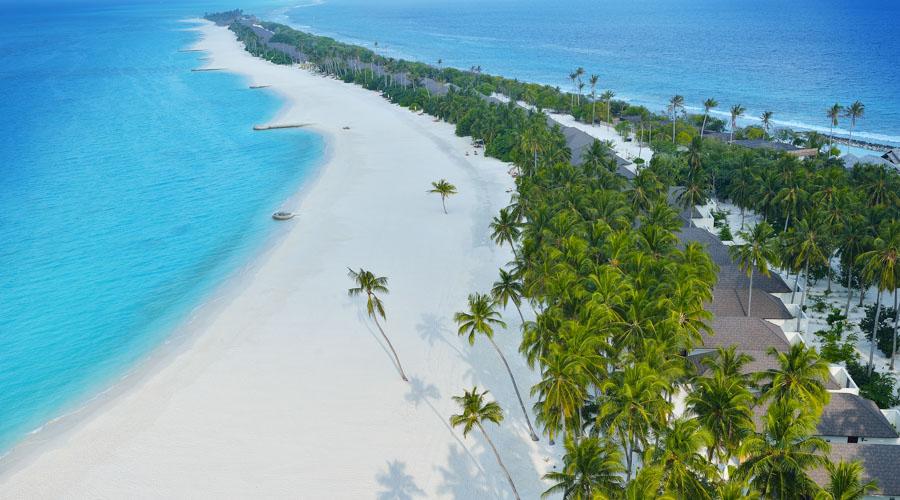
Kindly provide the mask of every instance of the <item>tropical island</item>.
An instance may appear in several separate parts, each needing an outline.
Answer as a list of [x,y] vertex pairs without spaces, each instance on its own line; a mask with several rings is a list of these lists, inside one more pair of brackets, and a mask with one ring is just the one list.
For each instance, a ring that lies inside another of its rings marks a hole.
[[[770,129],[768,113],[761,126],[737,127],[743,107],[733,104],[730,124],[707,114],[685,116],[683,98],[673,96],[668,117],[616,100],[581,69],[572,72],[572,92],[468,70],[386,58],[370,50],[250,17],[239,10],[207,15],[198,47],[210,52],[209,66],[245,74],[253,85],[280,93],[290,104],[267,128],[301,122],[329,137],[333,151],[317,184],[305,195],[300,220],[225,309],[209,318],[219,337],[207,335],[141,387],[10,478],[10,493],[64,491],[62,485],[38,485],[43,471],[67,470],[84,449],[91,451],[75,481],[80,491],[92,491],[111,478],[101,465],[125,463],[125,475],[137,474],[138,463],[166,461],[161,436],[195,448],[175,457],[208,457],[199,475],[236,479],[207,484],[206,492],[239,495],[262,490],[271,495],[319,496],[405,498],[856,498],[899,495],[900,443],[896,371],[900,238],[900,174],[886,162],[845,164],[829,136]],[[169,484],[153,487],[156,494],[198,491],[192,472],[162,466]],[[108,434],[144,410],[143,431],[126,438]],[[246,443],[222,443],[219,434],[242,437],[256,424]],[[861,120],[865,106],[856,102],[845,119]],[[290,285],[290,294],[272,303],[261,300]],[[246,414],[230,411],[229,398],[239,398]],[[834,105],[828,119],[844,119],[844,107]],[[286,383],[293,395],[270,389]]]

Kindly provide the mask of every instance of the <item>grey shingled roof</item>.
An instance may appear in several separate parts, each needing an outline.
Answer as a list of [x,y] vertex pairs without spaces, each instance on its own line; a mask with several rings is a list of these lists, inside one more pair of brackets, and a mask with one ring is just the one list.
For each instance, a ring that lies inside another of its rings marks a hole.
[[[855,394],[842,392],[831,392],[829,402],[823,409],[817,428],[816,434],[820,436],[831,436],[898,439],[898,433],[873,402]],[[768,404],[760,404],[753,409],[755,423],[758,429],[762,428]],[[833,390],[834,381],[830,380],[826,385],[828,389]]]
[[709,138],[719,140],[723,142],[728,142],[731,138],[731,134],[724,132],[704,131],[703,138]]
[[[747,354],[753,359],[742,367],[741,373],[745,374],[749,374],[761,372],[778,367],[777,361],[773,356],[769,356],[766,351],[747,351],[738,349],[738,353],[743,354]],[[705,357],[714,356],[716,352],[709,352],[711,353],[695,354],[687,357],[696,367],[698,373],[702,375],[707,374],[709,370],[702,365],[701,360]]]
[[[898,433],[880,411],[875,403],[860,396],[849,393],[832,393],[830,402],[824,409],[817,427],[820,435],[833,436],[856,436],[870,438],[899,438]],[[900,475],[900,466],[897,471]]]
[[[734,317],[747,316],[748,289],[740,289],[716,287],[713,291],[713,301],[705,305],[705,309],[712,313],[716,317]],[[752,295],[751,312],[752,317],[766,319],[789,319],[793,317],[782,301],[767,293],[757,293]]]
[[740,351],[749,351],[764,352],[770,347],[774,347],[780,351],[786,351],[790,349],[790,344],[786,337],[779,327],[774,324],[760,318],[734,317],[716,317],[710,325],[715,335],[703,334],[703,347],[711,349],[719,347],[735,346]]
[[[571,151],[571,163],[576,166],[581,164],[584,153],[593,143],[597,139],[589,134],[577,128],[565,126],[557,122],[548,116],[547,121],[549,127],[559,126],[561,131],[565,138],[567,145]],[[636,175],[629,170],[624,166],[631,164],[631,162],[611,152],[610,154],[615,158],[618,174],[623,176],[630,180]]]
[[[743,289],[747,289],[749,285],[749,279],[745,272],[733,264],[729,265],[720,265],[720,270],[718,276],[717,286],[722,288]],[[753,278],[753,286],[754,290],[759,290],[770,293],[790,293],[791,289],[782,279],[778,274],[773,272],[767,277],[755,272]]]
[[[712,259],[720,268],[717,285],[718,288],[747,289],[749,285],[749,278],[732,260],[728,246],[723,244],[716,236],[703,229],[692,227],[683,227],[678,235],[681,249],[688,242],[698,242],[704,246]],[[792,290],[781,278],[777,273],[772,272],[767,278],[756,270],[753,279],[754,290],[760,290],[771,293],[788,293]]]
[[[878,488],[878,494],[885,496],[900,496],[900,446],[887,444],[839,443],[831,443],[831,450],[828,455],[833,462],[844,460],[845,462],[860,461],[864,469],[862,476],[863,481],[876,480]],[[827,485],[830,479],[824,467],[810,471],[810,477],[821,486]]]
[[880,157],[896,165],[900,165],[900,149],[896,148],[888,151],[884,153],[884,154]]
[[797,151],[803,149],[792,144],[781,142],[762,140],[734,140],[733,144],[752,149],[768,149],[780,151]]

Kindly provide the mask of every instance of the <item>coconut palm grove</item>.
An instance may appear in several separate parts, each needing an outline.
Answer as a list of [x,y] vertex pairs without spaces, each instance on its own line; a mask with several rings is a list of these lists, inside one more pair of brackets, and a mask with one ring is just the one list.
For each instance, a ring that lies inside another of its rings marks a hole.
[[[579,68],[570,74],[571,90],[513,80],[485,73],[382,57],[373,51],[232,12],[206,16],[230,28],[252,53],[279,64],[305,63],[321,72],[384,94],[389,101],[456,125],[456,133],[484,145],[483,153],[512,164],[516,189],[490,225],[493,241],[510,249],[513,257],[490,290],[474,290],[455,318],[459,332],[471,343],[490,342],[509,371],[508,356],[521,356],[541,377],[534,387],[521,387],[509,372],[522,408],[499,408],[487,387],[459,387],[459,413],[445,417],[469,439],[487,440],[502,467],[504,450],[491,441],[491,432],[510,412],[523,412],[535,438],[563,444],[562,467],[546,475],[547,494],[572,499],[625,498],[858,498],[887,492],[874,470],[881,467],[900,474],[900,463],[865,463],[845,449],[891,445],[859,443],[860,436],[836,439],[819,431],[837,398],[860,398],[871,411],[900,404],[892,369],[897,348],[897,298],[900,287],[900,175],[887,164],[844,164],[831,136],[773,128],[771,110],[763,114],[759,125],[740,126],[743,106],[730,103],[730,123],[709,114],[720,105],[712,96],[703,103],[704,114],[686,114],[683,96],[672,97],[667,115],[616,100],[612,91],[597,93],[598,78]],[[634,171],[623,171],[610,144],[597,141],[579,149],[547,113],[567,114],[584,124],[604,123],[653,152],[650,162],[634,161]],[[801,319],[823,312],[829,326],[813,345],[801,339],[753,348],[729,338],[754,335],[770,305],[783,299],[793,312],[777,332],[801,332]],[[392,334],[378,295],[386,294],[389,277],[362,268],[351,272],[351,294],[366,296],[368,312],[386,338]],[[823,106],[823,125],[854,124],[865,117],[863,103]],[[696,238],[697,207],[709,207],[718,233]],[[727,289],[743,307],[739,314],[714,314]],[[493,340],[496,335],[518,335],[519,353],[503,352]],[[457,189],[443,178],[429,191],[441,195],[442,210],[453,216],[444,203]],[[848,382],[835,383],[835,367],[843,368],[859,389],[847,395]],[[748,140],[791,145],[796,148],[745,147]],[[726,223],[725,206],[739,210],[738,228]],[[518,498],[514,475],[504,467],[511,494]],[[513,308],[516,320],[504,322],[500,313]],[[851,321],[851,306],[866,311]],[[408,353],[394,353],[401,376],[400,362]],[[736,324],[729,333],[716,325]]]

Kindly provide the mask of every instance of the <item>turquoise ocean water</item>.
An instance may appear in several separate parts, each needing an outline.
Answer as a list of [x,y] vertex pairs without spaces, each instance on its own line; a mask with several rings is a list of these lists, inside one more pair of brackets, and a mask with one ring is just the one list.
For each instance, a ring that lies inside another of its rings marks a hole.
[[252,126],[276,114],[281,101],[262,90],[250,90],[239,77],[223,73],[189,71],[199,66],[202,53],[178,51],[198,39],[179,20],[217,7],[200,4],[68,2],[42,5],[0,4],[0,360],[0,455],[22,436],[103,388],[156,346],[204,297],[259,250],[278,225],[268,216],[293,194],[316,167],[324,148],[319,136],[301,131],[252,132]]
[[854,136],[885,142],[900,142],[900,38],[895,33],[900,2],[817,0],[739,2],[730,0],[428,0],[243,0],[224,4],[218,0],[150,1],[78,0],[0,1],[0,455],[28,433],[108,385],[164,339],[230,273],[246,264],[277,228],[267,217],[310,176],[323,152],[320,137],[299,130],[253,133],[250,127],[274,115],[280,102],[263,91],[250,91],[238,77],[221,73],[191,73],[202,54],[178,52],[197,38],[178,19],[237,7],[270,19],[373,47],[385,54],[466,68],[480,64],[485,71],[569,88],[566,75],[579,65],[601,76],[600,89],[612,88],[619,96],[661,111],[668,96],[678,92],[695,108],[707,97],[717,97],[723,108],[741,102],[752,117],[769,108],[786,125],[828,128],[823,109],[835,101],[863,100],[868,109]]
[[774,110],[777,125],[829,130],[824,110],[836,101],[846,105],[859,98],[866,106],[866,116],[857,125],[854,137],[900,145],[900,36],[897,29],[900,2],[889,0],[567,0],[431,0],[312,0],[275,12],[278,21],[373,48],[389,56],[420,60],[463,68],[480,65],[483,71],[572,89],[568,76],[578,65],[600,76],[599,91],[612,88],[620,97],[662,112],[670,95],[684,94],[688,109],[698,110],[707,97],[717,98],[725,115],[732,104],[744,104],[748,117],[758,117],[764,110]]

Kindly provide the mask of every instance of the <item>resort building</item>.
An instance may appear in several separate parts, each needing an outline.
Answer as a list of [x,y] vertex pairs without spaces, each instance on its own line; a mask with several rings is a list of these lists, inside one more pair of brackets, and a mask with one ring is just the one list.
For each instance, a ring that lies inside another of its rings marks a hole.
[[819,436],[833,443],[841,443],[900,444],[900,436],[894,425],[888,418],[895,410],[880,410],[875,403],[858,395],[846,392],[833,392],[829,403],[825,406],[817,427]]
[[[830,459],[835,462],[842,460],[846,462],[857,461],[861,462],[863,466],[862,480],[866,482],[873,480],[877,482],[877,491],[862,498],[871,499],[900,499],[900,446],[880,444],[860,444],[838,443],[832,442],[831,446]],[[829,475],[823,467],[810,472],[811,478],[822,487],[829,483]]]
[[759,139],[755,139],[731,140],[731,134],[723,132],[704,132],[704,137],[726,142],[750,149],[764,149],[782,152],[802,158],[814,156],[818,154],[818,150],[814,148],[802,148],[789,143]]

